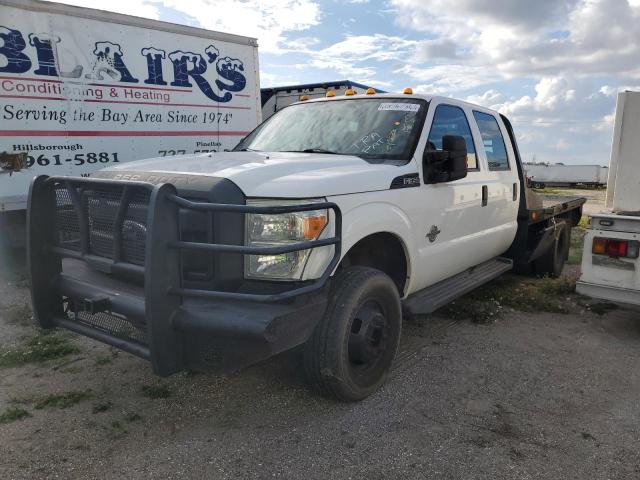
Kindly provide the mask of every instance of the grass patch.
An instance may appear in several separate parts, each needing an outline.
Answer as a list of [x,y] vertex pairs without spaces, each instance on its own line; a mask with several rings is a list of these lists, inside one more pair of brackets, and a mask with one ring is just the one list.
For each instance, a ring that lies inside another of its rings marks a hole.
[[35,409],[56,408],[63,409],[68,408],[81,402],[93,398],[93,393],[89,390],[84,391],[72,391],[60,394],[49,394],[35,401],[34,407]]
[[577,227],[573,229],[571,235],[571,239],[567,264],[572,265],[577,265],[581,264],[582,260],[584,243],[584,238],[586,234],[586,230],[582,228]]
[[566,193],[562,190],[554,188],[544,187],[546,188],[534,189],[533,189],[535,193],[544,194],[562,194]]
[[525,312],[536,312],[569,313],[572,305],[567,303],[567,297],[575,292],[575,284],[563,279],[541,278],[528,278],[511,275],[505,275],[475,290],[445,307],[439,311],[451,317],[462,319],[470,319],[479,323],[492,323],[507,308]]
[[158,384],[154,385],[147,385],[142,387],[142,391],[145,396],[152,399],[158,399],[169,398],[171,395],[171,391],[166,385],[162,384]]
[[53,332],[44,334],[31,338],[23,345],[16,348],[0,351],[0,367],[15,367],[30,363],[39,363],[54,359],[58,359],[73,354],[80,352],[79,348],[73,344],[65,333],[61,332]]
[[589,217],[586,215],[582,215],[580,220],[578,223],[577,227],[584,228],[588,228],[589,226]]
[[14,406],[9,406],[0,416],[0,424],[5,424],[24,419],[32,415],[26,410],[20,407]]

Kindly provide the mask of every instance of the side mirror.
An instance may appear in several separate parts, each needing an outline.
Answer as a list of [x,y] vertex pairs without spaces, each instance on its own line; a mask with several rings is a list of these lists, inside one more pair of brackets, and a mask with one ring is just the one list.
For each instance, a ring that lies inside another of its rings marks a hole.
[[442,183],[457,180],[467,176],[467,152],[465,139],[461,136],[451,135],[444,135],[442,141],[443,151],[431,150],[426,150],[423,157],[423,165],[424,179],[425,183]]

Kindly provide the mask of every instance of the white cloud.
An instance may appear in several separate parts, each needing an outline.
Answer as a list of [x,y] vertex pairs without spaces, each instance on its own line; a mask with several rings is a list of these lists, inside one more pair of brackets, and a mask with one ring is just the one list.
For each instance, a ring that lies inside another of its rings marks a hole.
[[[570,158],[574,161],[606,163],[610,145],[612,116],[617,91],[640,84],[640,0],[428,0],[391,0],[391,5],[397,9],[396,24],[425,35],[426,39],[417,47],[413,62],[408,61],[403,70],[414,78],[424,78],[419,88],[463,97],[472,102],[498,109],[513,120],[526,157],[535,153],[554,161]],[[531,86],[523,88],[526,81],[532,82]],[[465,68],[469,73],[469,79],[464,76]]]
[[399,57],[411,55],[419,42],[404,39],[400,37],[375,34],[373,35],[347,36],[341,41],[322,49],[307,49],[302,52],[310,58],[306,63],[297,65],[297,68],[304,69],[312,68],[322,70],[333,70],[346,77],[353,77],[362,82],[374,82],[380,62],[395,62]]
[[438,65],[422,68],[416,67],[409,63],[397,69],[394,73],[400,73],[405,74],[417,81],[424,82],[416,87],[416,91],[434,94],[444,94],[464,91],[501,79],[493,69],[482,66],[474,66],[458,64],[450,65]]
[[468,95],[465,100],[471,103],[481,105],[490,108],[495,108],[502,101],[504,97],[502,93],[492,89],[486,91],[482,94],[476,94]]
[[[523,75],[551,75],[561,72],[592,74],[623,73],[640,76],[640,1],[631,5],[625,0],[568,0],[561,2],[554,0],[454,0],[392,0],[392,4],[400,10],[396,21],[399,25],[437,35],[429,43],[448,42],[448,51],[466,50],[475,63],[486,62],[507,78]],[[411,10],[411,16],[402,13]]]
[[155,19],[159,18],[159,6],[170,8],[182,13],[193,19],[195,26],[218,31],[258,38],[261,52],[278,52],[286,46],[287,34],[304,31],[320,22],[320,9],[318,4],[311,0],[137,0],[111,0],[107,2],[96,0],[61,0],[66,3]]
[[287,74],[277,74],[273,73],[261,72],[260,75],[261,87],[269,87],[289,85],[295,85],[303,83],[295,76],[296,71],[293,75]]
[[118,13],[153,19],[160,19],[158,7],[148,0],[109,0],[109,2],[94,0],[56,0],[63,3],[80,7],[92,8],[101,10],[105,10]]

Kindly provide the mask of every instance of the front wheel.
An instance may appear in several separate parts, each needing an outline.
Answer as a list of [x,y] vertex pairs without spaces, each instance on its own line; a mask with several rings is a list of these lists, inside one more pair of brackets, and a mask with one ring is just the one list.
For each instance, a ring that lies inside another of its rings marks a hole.
[[395,284],[385,273],[372,268],[355,266],[348,268],[336,276],[333,283],[327,308],[323,317],[304,347],[304,369],[309,382],[322,393],[342,401],[360,401],[375,392],[384,382],[396,353],[400,337],[402,319],[399,293]]

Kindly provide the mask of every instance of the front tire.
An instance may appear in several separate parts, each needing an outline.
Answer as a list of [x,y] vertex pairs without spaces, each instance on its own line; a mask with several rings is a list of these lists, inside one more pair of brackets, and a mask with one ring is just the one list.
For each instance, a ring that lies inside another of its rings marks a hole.
[[304,347],[303,362],[306,376],[311,384],[323,394],[345,402],[359,401],[374,393],[384,382],[396,353],[400,337],[402,320],[400,299],[397,287],[387,275],[380,271],[372,268],[356,266],[343,271],[334,279],[327,308],[323,317]]

